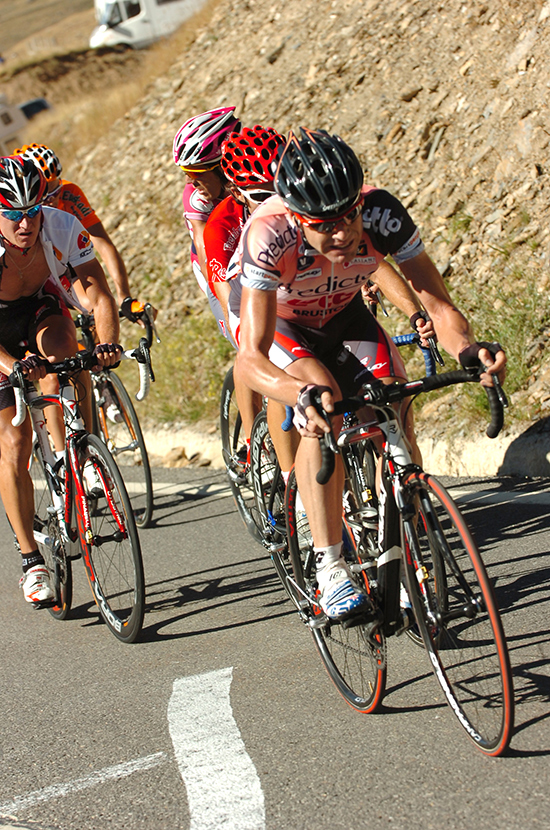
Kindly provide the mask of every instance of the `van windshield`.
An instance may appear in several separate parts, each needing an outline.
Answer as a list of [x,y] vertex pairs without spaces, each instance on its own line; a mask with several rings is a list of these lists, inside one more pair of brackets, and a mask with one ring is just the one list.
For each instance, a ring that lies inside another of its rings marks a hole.
[[106,25],[110,27],[114,27],[118,25],[122,22],[122,17],[118,2],[107,2],[101,11],[99,17],[99,21],[100,25]]

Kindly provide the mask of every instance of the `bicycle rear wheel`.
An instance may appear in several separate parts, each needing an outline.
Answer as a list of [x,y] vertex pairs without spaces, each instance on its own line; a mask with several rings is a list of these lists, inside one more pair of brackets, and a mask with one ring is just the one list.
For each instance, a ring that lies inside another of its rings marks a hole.
[[48,607],[49,613],[57,619],[64,620],[69,616],[73,591],[71,559],[67,554],[69,546],[62,538],[56,512],[53,507],[50,488],[58,484],[57,478],[47,472],[39,444],[33,450],[29,470],[33,482],[35,507],[33,529],[37,546],[44,559],[50,575],[50,583],[55,595],[53,605]]
[[[360,617],[341,623],[328,620],[316,602],[318,591],[315,572],[313,544],[306,514],[297,504],[297,489],[294,469],[290,476],[286,491],[287,532],[290,556],[303,619],[309,625],[317,649],[330,678],[346,702],[354,709],[363,713],[374,713],[378,708],[384,695],[386,682],[386,658],[385,641],[373,623],[363,621]],[[344,554],[351,567],[359,564],[354,546],[344,529]]]
[[247,529],[255,540],[262,544],[262,535],[254,518],[254,510],[255,506],[250,467],[246,458],[247,452],[246,437],[243,430],[241,417],[239,412],[234,389],[233,368],[231,367],[227,373],[222,387],[220,411],[220,426],[223,458],[229,483],[236,506]]
[[[153,486],[149,459],[139,420],[131,399],[122,381],[115,372],[104,372],[93,376],[94,392],[98,430],[97,435],[102,438],[116,461],[124,480],[131,502],[136,524],[139,528],[147,527],[150,523],[153,510]],[[115,410],[120,421],[114,420],[112,414]]]
[[262,542],[269,552],[279,579],[292,602],[299,608],[300,604],[299,597],[289,577],[293,577],[286,536],[285,505],[285,484],[281,474],[274,447],[269,432],[266,411],[261,411],[256,417],[252,428],[250,458],[251,478],[254,486],[255,506],[253,514],[262,536]]
[[135,641],[140,634],[143,622],[145,603],[145,587],[140,544],[130,501],[121,475],[112,457],[102,441],[93,435],[86,435],[79,445],[79,460],[84,489],[88,496],[92,538],[85,546],[84,561],[90,585],[101,615],[111,631],[118,639],[130,643]]
[[416,619],[436,677],[451,709],[469,736],[483,753],[493,756],[501,755],[507,748],[513,731],[514,699],[512,676],[506,641],[493,589],[478,549],[460,512],[445,488],[435,479],[425,473],[414,473],[406,480],[406,486],[419,508],[417,526],[411,521],[404,523],[405,541],[409,544],[406,565],[409,594]]

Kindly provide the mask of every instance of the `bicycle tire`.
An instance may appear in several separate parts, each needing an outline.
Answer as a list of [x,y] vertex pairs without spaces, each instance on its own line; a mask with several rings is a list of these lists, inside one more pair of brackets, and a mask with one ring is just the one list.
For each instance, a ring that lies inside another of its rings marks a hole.
[[[86,541],[83,559],[93,596],[102,617],[114,636],[124,642],[133,643],[141,633],[145,607],[145,590],[143,566],[139,539],[132,508],[120,471],[105,445],[98,437],[87,434],[78,444],[80,471],[85,492],[89,497],[89,508],[92,536],[91,542]],[[86,480],[85,467],[92,465],[100,481],[103,492],[97,499],[90,496],[89,485]],[[78,516],[81,527],[82,517]]]
[[[385,640],[381,634],[375,634],[372,623],[361,622],[359,618],[345,624],[328,620],[316,602],[318,590],[315,574],[313,547],[308,520],[303,509],[297,516],[296,507],[297,488],[294,469],[290,475],[286,490],[287,535],[291,562],[298,594],[301,599],[301,613],[304,620],[309,626],[320,657],[331,680],[348,705],[358,712],[369,714],[378,710],[384,695],[386,683],[386,659]],[[344,527],[345,540],[344,553],[350,565],[358,563],[355,547],[348,538]]]
[[73,587],[71,558],[67,554],[67,545],[62,538],[57,515],[53,507],[50,487],[54,485],[46,470],[40,447],[37,443],[33,450],[29,468],[34,490],[34,531],[36,543],[50,574],[50,581],[55,597],[52,605],[47,607],[49,612],[57,620],[65,620],[69,616],[72,602]]
[[227,372],[222,387],[220,409],[220,427],[223,459],[229,484],[236,507],[249,533],[257,542],[262,543],[262,535],[254,518],[255,502],[250,470],[250,466],[243,467],[238,458],[238,454],[246,445],[246,440],[234,390],[233,366]]
[[[438,480],[422,472],[415,472],[408,477],[405,484],[411,496],[419,506],[418,522],[404,522],[404,536],[409,549],[405,561],[409,594],[416,620],[435,675],[444,693],[447,703],[470,738],[484,754],[497,757],[505,752],[512,736],[514,719],[514,697],[512,675],[505,636],[494,592],[483,561],[464,519],[455,503]],[[416,557],[420,562],[420,578],[413,561]],[[434,584],[439,575],[440,585]]]
[[296,607],[300,609],[300,598],[293,586],[290,559],[286,535],[285,504],[285,486],[269,431],[266,412],[262,410],[255,418],[251,434],[250,457],[251,476],[254,488],[255,508],[254,512],[256,523],[262,535],[262,542],[269,552],[279,579],[288,596]]
[[[137,413],[131,399],[120,377],[114,372],[104,372],[93,376],[95,410],[97,430],[93,430],[104,442],[113,456],[124,479],[134,514],[136,526],[142,528],[148,527],[151,521],[154,505],[153,483],[148,453]],[[122,422],[112,422],[107,415],[104,395],[102,391],[104,384],[108,384],[109,392],[122,417]]]

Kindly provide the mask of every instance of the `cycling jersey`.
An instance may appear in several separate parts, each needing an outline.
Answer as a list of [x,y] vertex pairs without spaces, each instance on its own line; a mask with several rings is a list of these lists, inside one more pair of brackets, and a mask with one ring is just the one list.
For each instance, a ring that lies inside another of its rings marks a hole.
[[[95,255],[89,233],[73,215],[50,207],[43,207],[41,226],[39,237],[48,267],[50,271],[50,275],[45,282],[46,289],[49,283],[57,286],[57,292],[65,303],[85,312],[87,311],[79,302],[72,288],[76,275],[72,269],[77,266],[93,259]],[[0,239],[0,260],[5,251]]]
[[[271,197],[256,210],[244,227],[239,245],[240,282],[244,287],[277,292],[277,316],[313,328],[321,328],[348,305],[387,255],[391,254],[397,263],[402,263],[420,254],[425,249],[419,232],[412,219],[400,201],[386,191],[364,186],[363,233],[358,251],[350,262],[334,263],[310,246],[301,230],[278,196]],[[232,313],[241,302],[237,286],[230,299]]]
[[215,294],[215,283],[228,280],[227,269],[229,262],[237,247],[244,225],[249,214],[248,210],[244,204],[239,202],[232,196],[228,196],[214,208],[206,224],[204,231],[204,242],[208,273],[208,284]]
[[[206,248],[207,240],[207,229],[210,223],[210,219],[215,209],[224,202],[220,199],[211,201],[204,196],[189,182],[184,189],[182,199],[184,207],[184,217],[192,240],[190,256],[193,271],[199,287],[205,294],[218,325],[220,333],[234,345],[233,339],[226,323],[221,305],[216,295],[212,284],[202,272],[195,245],[193,227],[190,220],[199,221],[205,224],[203,240]],[[212,250],[213,236],[211,236],[209,245]]]
[[100,221],[92,207],[90,205],[84,193],[79,186],[62,178],[57,208],[66,212],[70,213],[78,219],[87,230]]

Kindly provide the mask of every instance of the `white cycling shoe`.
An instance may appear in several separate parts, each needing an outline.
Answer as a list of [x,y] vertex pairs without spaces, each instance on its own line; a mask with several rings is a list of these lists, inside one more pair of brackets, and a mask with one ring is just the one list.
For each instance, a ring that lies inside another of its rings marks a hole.
[[29,569],[21,578],[19,584],[23,591],[25,600],[30,603],[37,603],[47,601],[54,598],[54,593],[50,585],[48,568],[44,565],[39,564]]
[[319,603],[322,609],[328,618],[334,620],[344,620],[349,616],[366,609],[371,605],[367,593],[356,584],[343,557],[340,557],[337,561],[323,566],[317,569],[317,579],[320,592]]

